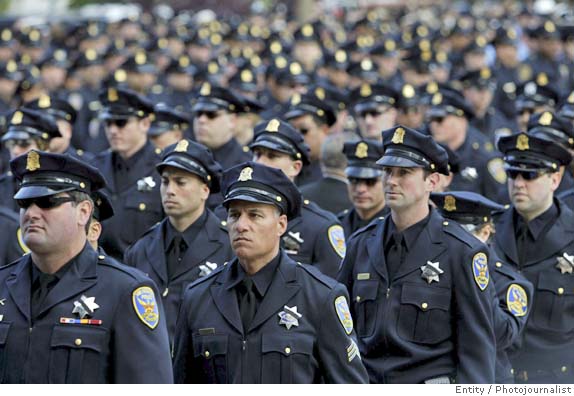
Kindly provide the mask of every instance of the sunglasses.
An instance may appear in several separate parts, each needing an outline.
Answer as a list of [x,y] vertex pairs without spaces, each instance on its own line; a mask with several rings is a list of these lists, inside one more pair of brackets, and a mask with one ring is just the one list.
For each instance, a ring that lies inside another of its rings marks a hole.
[[25,199],[17,199],[16,201],[19,207],[23,209],[28,209],[33,203],[37,206],[42,209],[52,209],[61,205],[68,202],[73,202],[76,200],[70,196],[59,197],[51,196],[43,197]]
[[30,147],[33,143],[34,141],[31,139],[19,139],[17,140],[7,140],[4,144],[6,148],[6,149],[11,150],[15,148],[16,147],[26,148]]
[[528,181],[533,180],[534,180],[545,174],[551,173],[549,171],[543,170],[506,170],[507,177],[514,180],[515,179],[520,175],[523,179]]
[[444,121],[444,117],[433,117],[429,119],[429,121],[430,123],[435,122],[440,124],[441,123]]
[[119,128],[124,128],[127,124],[129,121],[129,119],[113,119],[109,120],[106,120],[105,123],[107,127],[112,127],[110,126],[115,125]]
[[359,178],[349,177],[348,179],[351,185],[357,185],[363,182],[366,186],[371,187],[375,186],[380,179],[378,178]]
[[303,135],[305,136],[310,130],[309,128],[299,128],[299,132]]
[[203,115],[205,115],[208,119],[212,120],[222,115],[223,114],[222,112],[214,111],[200,111],[196,112],[196,117],[199,118]]

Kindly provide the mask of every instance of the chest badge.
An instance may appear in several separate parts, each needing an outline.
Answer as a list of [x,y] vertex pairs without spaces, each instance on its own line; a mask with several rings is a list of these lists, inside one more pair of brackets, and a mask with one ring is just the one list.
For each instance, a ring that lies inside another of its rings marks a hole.
[[567,273],[571,274],[573,273],[574,265],[574,255],[569,255],[565,252],[564,251],[563,256],[557,258],[558,262],[556,266],[561,272],[563,274]]
[[95,303],[95,297],[87,297],[82,295],[79,302],[78,300],[74,301],[74,308],[72,313],[80,315],[79,316],[81,320],[87,317],[91,317],[94,313],[94,311],[98,309],[99,305]]
[[5,305],[6,299],[0,299],[0,305],[3,306]]
[[141,179],[137,181],[137,189],[138,191],[147,192],[152,191],[156,187],[156,183],[151,175],[146,177]]
[[209,274],[218,267],[217,263],[213,263],[208,261],[206,261],[205,264],[199,266],[200,271],[199,276],[202,277],[209,275]]
[[278,315],[280,318],[279,325],[285,325],[288,330],[293,326],[299,326],[299,320],[303,316],[297,312],[297,306],[289,307],[285,305],[283,310]]
[[421,277],[427,281],[430,285],[433,281],[440,282],[440,275],[444,273],[440,266],[439,262],[435,262],[427,261],[426,265],[420,267],[422,272]]

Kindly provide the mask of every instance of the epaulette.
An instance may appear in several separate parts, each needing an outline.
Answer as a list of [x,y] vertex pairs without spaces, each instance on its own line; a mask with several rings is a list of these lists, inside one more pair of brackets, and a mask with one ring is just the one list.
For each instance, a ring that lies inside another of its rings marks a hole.
[[350,211],[350,209],[346,209],[336,215],[339,220],[342,220]]
[[454,237],[467,245],[472,248],[476,248],[479,247],[479,240],[472,235],[464,229],[455,221],[443,220],[442,224],[443,226],[443,230],[448,234]]
[[302,210],[308,210],[321,217],[329,221],[338,221],[338,218],[332,213],[320,208],[317,204],[307,199],[303,199],[302,205],[301,206]]
[[227,225],[227,221],[225,220],[219,220],[218,223],[219,228],[225,231],[226,232],[228,232]]
[[322,273],[314,266],[309,264],[304,264],[297,261],[297,266],[305,271],[314,278],[323,284],[330,289],[333,289],[337,285],[337,281],[327,276]]

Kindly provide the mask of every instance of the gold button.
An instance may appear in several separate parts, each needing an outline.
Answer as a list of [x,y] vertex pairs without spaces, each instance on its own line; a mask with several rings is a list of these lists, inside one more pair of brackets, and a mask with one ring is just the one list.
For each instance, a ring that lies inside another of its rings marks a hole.
[[75,344],[76,346],[80,346],[82,344],[82,340],[79,338],[75,340]]
[[100,260],[104,260],[106,257],[103,255],[99,255],[98,258]]
[[139,205],[139,209],[140,211],[144,211],[146,208],[146,207],[145,203],[140,203]]
[[425,310],[428,308],[428,304],[425,302],[421,304],[422,309]]
[[305,198],[304,203],[305,205],[309,205],[310,203],[310,201],[306,199]]
[[567,367],[566,366],[562,366],[561,368],[561,372],[565,373],[567,371]]
[[510,373],[513,374],[515,373],[515,370],[512,368],[511,367]]
[[291,352],[291,351],[290,347],[286,347],[285,349],[285,353],[288,354],[292,353]]
[[496,262],[496,264],[495,264],[497,268],[501,268],[502,267],[502,263],[500,262]]
[[443,224],[445,226],[446,226],[450,223],[448,221],[444,221]]
[[360,302],[361,301],[361,297],[359,296],[357,296],[356,299],[357,302]]
[[561,287],[559,288],[558,289],[558,294],[561,295],[564,293],[564,289]]
[[209,358],[210,354],[210,352],[206,350],[204,353],[204,356],[207,358]]

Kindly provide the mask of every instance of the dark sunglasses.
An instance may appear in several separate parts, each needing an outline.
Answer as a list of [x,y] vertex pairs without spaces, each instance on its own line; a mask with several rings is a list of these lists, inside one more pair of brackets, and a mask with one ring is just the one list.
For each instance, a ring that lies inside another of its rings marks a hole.
[[429,122],[434,122],[439,123],[439,124],[443,122],[444,118],[445,117],[433,117],[429,119]]
[[377,182],[381,179],[377,178],[359,178],[349,177],[348,179],[351,184],[353,185],[357,185],[361,183],[363,183],[369,187],[372,187],[377,184]]
[[528,181],[533,180],[534,180],[545,174],[549,174],[549,171],[543,170],[511,170],[507,169],[506,171],[507,177],[514,180],[515,179],[520,175],[523,179]]
[[8,140],[4,143],[5,147],[9,150],[13,149],[15,147],[27,148],[31,146],[34,140],[30,139],[19,139],[17,140]]
[[205,115],[208,119],[212,120],[222,115],[222,113],[217,111],[199,111],[197,112],[196,113],[196,117],[199,118],[203,115]]
[[299,131],[302,135],[306,135],[309,131],[311,129],[307,128],[299,128]]
[[522,109],[517,112],[518,115],[521,116],[526,115],[524,114],[531,115],[533,112],[534,114],[534,109],[526,108],[524,109]]
[[23,209],[28,209],[33,203],[37,206],[42,209],[51,209],[59,206],[65,203],[69,202],[73,202],[76,200],[70,196],[59,197],[51,196],[46,197],[42,197],[26,199],[17,199],[16,201],[19,207]]
[[112,127],[110,126],[115,125],[119,128],[124,128],[127,124],[129,121],[129,119],[109,119],[111,120],[106,120],[105,123],[107,127]]

